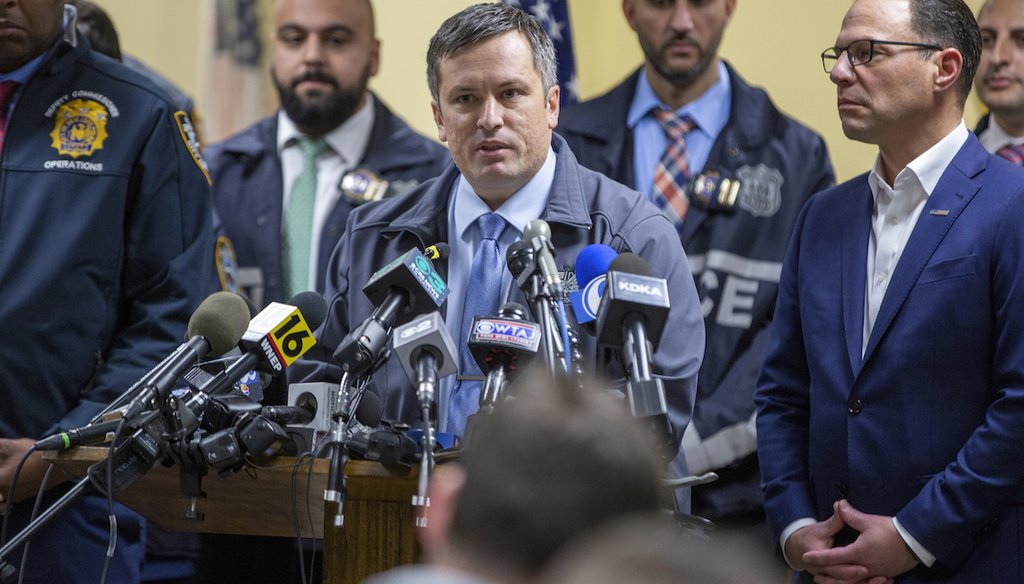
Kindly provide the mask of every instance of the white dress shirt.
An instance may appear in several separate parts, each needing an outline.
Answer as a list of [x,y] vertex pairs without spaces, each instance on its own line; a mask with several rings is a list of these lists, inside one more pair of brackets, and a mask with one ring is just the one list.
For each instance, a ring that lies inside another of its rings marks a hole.
[[1020,137],[1011,136],[1000,126],[994,116],[990,116],[989,121],[989,125],[983,133],[979,136],[979,140],[984,148],[991,153],[995,154],[1001,149],[1006,146],[1014,146],[1024,144],[1024,136]]
[[[366,103],[346,121],[323,137],[329,147],[317,160],[317,189],[311,237],[310,264],[308,290],[315,290],[318,277],[319,243],[323,227],[342,195],[339,185],[345,173],[356,166],[366,150],[374,122],[374,97],[368,93]],[[287,223],[286,216],[293,184],[303,169],[303,155],[297,141],[304,136],[282,109],[278,114],[277,147],[282,169],[282,229]],[[324,250],[327,255],[333,250]]]

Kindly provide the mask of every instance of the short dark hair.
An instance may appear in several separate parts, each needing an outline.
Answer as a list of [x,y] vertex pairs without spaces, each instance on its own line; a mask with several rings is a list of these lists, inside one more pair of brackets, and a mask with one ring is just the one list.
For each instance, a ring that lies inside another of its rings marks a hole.
[[511,31],[522,32],[531,46],[535,68],[541,75],[545,92],[557,83],[557,64],[555,51],[551,40],[537,19],[518,8],[499,2],[472,5],[444,21],[430,42],[427,54],[427,76],[429,89],[434,100],[439,102],[440,60],[453,56],[464,48]]
[[963,56],[963,66],[957,88],[962,106],[969,94],[981,59],[981,36],[977,21],[971,10],[963,0],[910,0],[911,25],[915,33],[927,42],[933,42],[941,46],[956,48]]
[[108,56],[118,61],[122,60],[118,34],[114,25],[106,11],[89,0],[65,0],[65,2],[75,7],[77,12],[77,19],[76,30],[88,40],[92,50]]
[[451,547],[466,556],[506,572],[531,577],[540,572],[550,558],[574,537],[611,519],[637,512],[658,512],[661,497],[660,460],[653,436],[626,412],[625,403],[598,389],[581,390],[565,381],[523,384],[521,394],[498,405],[494,414],[475,428],[472,443],[462,456],[467,478],[456,504],[451,526]]

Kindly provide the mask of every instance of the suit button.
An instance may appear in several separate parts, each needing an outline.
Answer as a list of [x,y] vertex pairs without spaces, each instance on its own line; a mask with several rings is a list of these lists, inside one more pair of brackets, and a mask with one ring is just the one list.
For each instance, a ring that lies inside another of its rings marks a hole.
[[850,414],[855,416],[862,412],[863,406],[861,400],[857,399],[852,399],[848,401],[848,410]]
[[257,225],[259,226],[263,226],[267,223],[267,219],[266,215],[259,215],[256,220]]
[[849,491],[848,486],[845,482],[838,482],[836,485],[836,490],[838,495],[840,499],[846,499]]

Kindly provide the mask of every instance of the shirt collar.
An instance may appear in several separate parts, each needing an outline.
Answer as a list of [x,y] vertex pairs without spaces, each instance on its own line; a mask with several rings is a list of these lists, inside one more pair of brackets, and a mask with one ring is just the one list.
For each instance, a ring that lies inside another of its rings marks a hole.
[[[541,168],[530,180],[503,203],[495,212],[502,216],[521,237],[524,228],[528,222],[541,217],[547,203],[548,195],[553,185],[556,162],[554,151],[549,147],[547,158]],[[465,237],[465,233],[481,215],[491,212],[490,208],[474,191],[469,183],[461,174],[456,182],[455,190],[452,232],[461,239]]]
[[[970,136],[965,124],[961,119],[961,123],[942,139],[908,164],[896,177],[892,188],[897,191],[905,181],[915,177],[927,196],[930,196],[946,169]],[[881,157],[877,156],[874,166],[869,176],[869,183],[873,196],[877,200],[878,194],[883,187],[889,188],[882,176],[882,164]]]
[[[723,62],[717,60],[718,79],[708,90],[697,99],[676,110],[677,115],[685,115],[693,119],[699,129],[713,136],[717,134],[726,123],[731,105],[731,83],[727,69]],[[667,108],[656,95],[648,80],[645,69],[641,69],[633,99],[627,117],[627,126],[633,128],[646,116],[650,115],[653,110],[660,108]]]
[[990,115],[988,128],[982,134],[979,139],[983,146],[989,151],[994,153],[1008,145],[1015,145],[1024,143],[1024,136],[1018,137],[1009,135],[999,124],[995,117]]
[[[345,164],[352,166],[356,165],[361,159],[368,143],[374,122],[374,97],[367,92],[367,99],[363,106],[341,125],[326,134],[323,138],[333,151],[341,157]],[[278,115],[277,149],[279,155],[298,140],[305,137],[282,109]]]

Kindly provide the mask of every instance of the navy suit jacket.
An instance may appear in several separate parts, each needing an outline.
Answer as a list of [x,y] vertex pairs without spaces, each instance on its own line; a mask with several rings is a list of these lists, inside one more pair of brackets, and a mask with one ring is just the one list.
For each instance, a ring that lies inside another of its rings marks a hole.
[[944,173],[925,206],[895,269],[862,358],[867,254],[873,200],[866,174],[814,196],[804,208],[784,263],[777,310],[757,391],[759,451],[769,522],[776,539],[787,525],[800,517],[828,518],[833,500],[846,498],[861,511],[895,517],[937,560],[933,568],[917,567],[898,582],[1024,582],[1024,335],[1024,172],[987,153],[972,134]]

